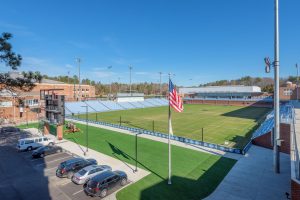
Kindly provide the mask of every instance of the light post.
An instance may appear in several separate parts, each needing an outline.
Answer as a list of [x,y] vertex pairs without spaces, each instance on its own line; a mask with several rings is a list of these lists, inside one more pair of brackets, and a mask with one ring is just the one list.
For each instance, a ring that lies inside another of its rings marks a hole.
[[278,5],[278,1],[280,0],[274,0],[275,6],[274,12],[275,12],[275,26],[274,33],[275,31],[274,38],[274,61],[271,63],[269,58],[268,57],[264,59],[265,61],[266,66],[265,70],[268,74],[270,71],[270,67],[273,66],[274,68],[274,131],[273,152],[273,164],[275,173],[280,173],[280,155],[279,150],[280,142],[280,107],[279,100],[280,102],[279,95],[279,43],[279,20]]
[[120,77],[118,77],[118,92],[120,93],[121,86]]
[[[112,83],[110,79],[110,89],[109,97],[110,99],[111,94],[112,90],[111,92],[112,88]],[[113,66],[108,66],[107,68],[109,71],[112,67]]]
[[78,94],[79,98],[77,99],[81,100],[82,92],[81,91],[81,87],[80,72],[80,67],[81,59],[80,58],[76,58],[76,62],[78,63],[78,72],[79,78],[78,76],[79,80],[79,90]]
[[159,72],[160,76],[160,86],[159,93],[160,91],[160,96],[162,96],[162,87],[161,82],[162,78],[161,80],[162,74],[162,72]]
[[68,71],[68,84],[70,84],[69,81],[69,77],[70,71]]
[[138,160],[137,162],[138,156],[138,135],[142,134],[143,133],[138,133],[134,136],[136,136],[135,139],[135,158],[136,156],[135,161],[135,168],[134,172],[137,172],[138,171],[137,166]]
[[297,76],[296,88],[297,100],[297,102],[299,98],[298,93],[299,77],[299,70],[298,65],[296,62]]
[[132,96],[131,83],[131,77],[132,67],[133,66],[129,65],[130,75],[130,96]]
[[84,153],[85,157],[87,155],[88,149],[88,106],[82,106],[80,107],[85,107],[86,109],[86,151]]

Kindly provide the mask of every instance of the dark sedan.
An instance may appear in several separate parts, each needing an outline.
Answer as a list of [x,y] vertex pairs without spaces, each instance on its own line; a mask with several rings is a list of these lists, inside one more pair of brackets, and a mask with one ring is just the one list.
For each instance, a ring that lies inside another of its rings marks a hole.
[[113,189],[114,187],[126,185],[127,181],[127,175],[125,172],[121,171],[106,171],[102,173],[93,177],[83,186],[84,188],[84,192],[88,195],[94,197],[100,197],[102,198],[106,196],[109,190]]
[[48,155],[53,154],[60,152],[62,152],[63,151],[61,147],[52,145],[50,146],[44,146],[40,147],[37,149],[33,151],[32,156],[34,158],[43,158],[43,157]]
[[69,160],[68,160],[61,163],[60,164],[57,169],[56,172],[56,176],[61,178],[66,177],[70,179],[71,179],[74,174],[83,168],[86,167],[90,165],[97,165],[97,161],[94,159],[75,158],[74,158]]

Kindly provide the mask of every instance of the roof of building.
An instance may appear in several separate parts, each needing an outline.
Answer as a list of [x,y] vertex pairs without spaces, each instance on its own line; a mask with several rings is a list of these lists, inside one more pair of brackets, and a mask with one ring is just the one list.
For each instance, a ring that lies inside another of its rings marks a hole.
[[117,93],[117,97],[144,97],[144,93]]
[[249,93],[254,93],[261,92],[261,88],[257,86],[247,86],[240,85],[236,86],[216,86],[198,87],[185,87],[179,88],[179,93],[183,94],[202,93],[240,93],[244,92]]

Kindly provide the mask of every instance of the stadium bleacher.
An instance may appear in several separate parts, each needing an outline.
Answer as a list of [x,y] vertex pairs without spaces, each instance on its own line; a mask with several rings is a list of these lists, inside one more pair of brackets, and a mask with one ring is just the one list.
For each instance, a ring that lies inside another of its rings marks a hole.
[[83,107],[87,105],[83,102],[67,102],[66,101],[65,106],[67,109],[65,109],[65,114],[68,115],[73,114],[71,113],[78,114],[84,113],[86,112],[86,108],[85,107]]
[[166,99],[150,98],[152,99],[147,99],[143,101],[129,102],[122,102],[108,101],[100,100],[102,101],[96,100],[92,100],[81,102],[66,102],[65,107],[66,107],[65,111],[66,115],[71,115],[72,113],[77,114],[85,113],[86,110],[84,106],[88,105],[90,109],[89,108],[89,112],[102,112],[118,110],[134,109],[139,108],[155,107],[162,106],[167,106],[168,104],[168,100]]
[[[274,110],[267,115],[266,119],[254,133],[253,132],[252,139],[253,139],[265,134],[271,131],[274,126]],[[293,110],[292,105],[288,104],[282,104],[280,107],[280,122],[283,123],[290,123],[293,116]]]
[[126,109],[132,109],[137,108],[135,106],[128,102],[119,102],[117,103]]
[[98,101],[96,100],[93,101],[85,101],[86,104],[90,107],[97,112],[101,112],[108,111],[110,110]]
[[113,101],[99,101],[99,102],[110,110],[124,110],[124,108],[122,107],[117,103]]

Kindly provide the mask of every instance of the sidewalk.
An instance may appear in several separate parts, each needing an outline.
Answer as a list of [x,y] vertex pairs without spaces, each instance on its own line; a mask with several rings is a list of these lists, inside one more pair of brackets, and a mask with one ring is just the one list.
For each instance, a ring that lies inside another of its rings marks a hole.
[[217,188],[206,200],[278,200],[282,200],[287,199],[285,194],[286,192],[290,193],[291,188],[290,187],[290,159],[289,155],[280,153],[281,165],[281,174],[275,174],[273,168],[273,151],[271,150],[260,147],[253,145],[250,149],[245,156],[238,160],[238,161]]
[[[56,145],[61,147],[67,151],[75,155],[86,158],[92,158],[97,160],[98,164],[103,164],[108,165],[112,167],[112,170],[118,170],[125,171],[128,177],[128,181],[130,184],[136,182],[151,173],[141,168],[136,168],[139,170],[136,172],[134,172],[135,168],[135,166],[131,165],[119,160],[91,149],[89,149],[87,154],[85,157],[84,153],[86,149],[86,147],[80,145],[70,141],[66,140],[57,140],[55,136],[54,136],[50,134],[46,136],[54,140]],[[108,200],[115,200],[117,196],[115,196],[118,191],[115,191],[114,193],[103,199]],[[24,129],[34,135],[38,135],[38,130],[34,128]],[[122,189],[125,187],[121,188]]]
[[[190,149],[198,151],[216,155],[223,156],[229,158],[235,159],[237,160],[244,156],[240,154],[226,152],[201,146],[193,145],[177,141],[172,140],[170,144],[174,145]],[[110,127],[92,123],[89,123],[89,126],[92,126],[104,129],[110,130],[135,136],[137,134],[134,132],[117,128]],[[152,140],[161,142],[166,143],[168,143],[168,139],[145,134],[142,134],[138,136],[144,138],[146,138]],[[84,122],[72,119],[73,120],[68,120],[76,123],[83,124],[85,125],[86,123]]]

